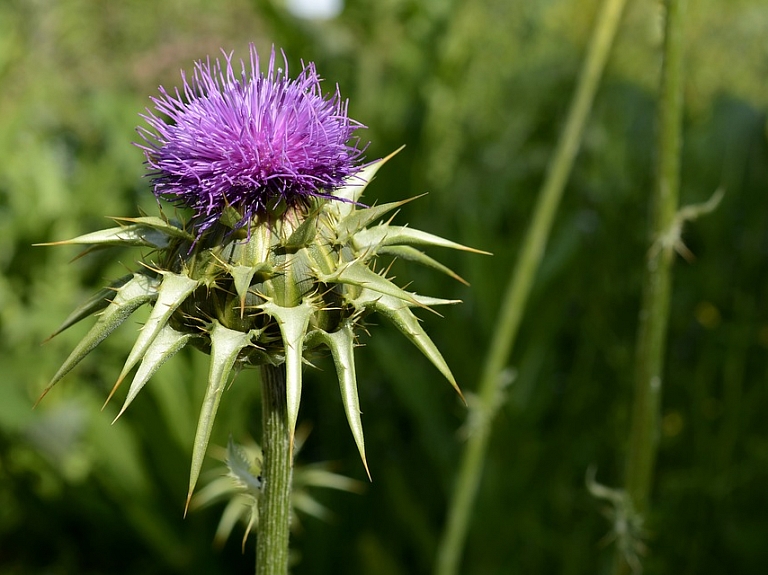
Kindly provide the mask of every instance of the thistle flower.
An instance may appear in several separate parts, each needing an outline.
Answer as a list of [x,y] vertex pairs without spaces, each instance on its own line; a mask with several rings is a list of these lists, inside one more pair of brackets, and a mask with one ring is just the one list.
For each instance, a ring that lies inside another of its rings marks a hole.
[[[273,56],[266,76],[259,75],[257,54],[251,48],[251,72],[236,80],[228,56],[225,71],[219,64],[199,63],[191,87],[185,80],[184,95],[155,99],[157,109],[175,122],[169,125],[150,113],[144,117],[156,132],[156,143],[143,146],[154,178],[154,193],[189,207],[194,213],[186,223],[159,217],[117,218],[119,226],[58,243],[96,246],[137,246],[149,249],[140,268],[107,286],[71,314],[54,335],[96,312],[100,317],[56,373],[44,394],[138,308],[148,303],[152,307],[111,393],[137,367],[121,415],[158,368],[188,343],[211,355],[209,379],[195,438],[189,489],[190,497],[199,474],[222,393],[232,373],[248,366],[285,365],[288,426],[292,443],[301,399],[303,362],[330,350],[337,372],[345,414],[367,472],[354,361],[356,331],[374,311],[389,319],[440,371],[460,395],[459,389],[448,365],[411,310],[458,302],[419,295],[402,289],[375,268],[379,256],[391,256],[424,264],[462,281],[459,276],[416,248],[427,245],[477,251],[431,234],[382,220],[408,200],[365,208],[359,201],[368,183],[387,158],[357,168],[360,151],[345,141],[361,125],[349,119],[337,93],[328,101],[321,96],[313,66],[307,66],[295,82],[275,70]],[[146,142],[152,142],[152,132],[141,130]]]
[[238,227],[282,200],[289,204],[304,203],[311,197],[333,198],[331,191],[341,186],[348,177],[359,170],[360,148],[348,143],[354,132],[364,126],[347,117],[347,102],[342,100],[338,90],[329,98],[323,96],[314,64],[306,65],[295,80],[288,79],[288,64],[284,57],[284,69],[275,69],[275,51],[271,54],[266,74],[260,74],[258,53],[251,44],[249,71],[241,61],[239,77],[232,66],[232,54],[226,55],[224,67],[219,60],[196,63],[191,83],[184,78],[182,96],[177,88],[173,96],[161,87],[161,98],[152,98],[156,111],[170,119],[172,124],[148,109],[143,117],[152,129],[138,128],[148,165],[152,170],[154,192],[157,197],[173,201],[193,209],[197,233],[203,233],[214,225],[226,207],[233,206],[242,217]]

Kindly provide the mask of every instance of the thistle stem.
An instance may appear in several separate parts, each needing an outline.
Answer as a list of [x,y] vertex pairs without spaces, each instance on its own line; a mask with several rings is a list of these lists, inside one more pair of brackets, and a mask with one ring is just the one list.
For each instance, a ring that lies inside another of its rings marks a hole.
[[[634,512],[642,518],[647,512],[658,442],[660,401],[662,388],[662,372],[671,294],[671,270],[678,238],[678,201],[680,182],[680,156],[682,141],[682,87],[683,23],[686,5],[686,0],[666,0],[665,38],[658,119],[658,156],[657,181],[652,199],[651,244],[645,268],[642,305],[639,317],[631,424],[625,472],[625,488]],[[621,551],[616,550],[615,573],[628,573],[632,568]]]
[[291,512],[291,493],[293,468],[287,419],[286,386],[285,365],[277,366],[266,365],[261,368],[262,410],[262,422],[263,430],[262,441],[263,463],[262,472],[263,488],[259,503],[259,516],[256,558],[256,575],[286,575],[288,570],[289,533]]
[[508,284],[479,385],[479,412],[486,414],[486,419],[469,437],[461,460],[459,472],[450,504],[446,526],[439,545],[435,573],[439,575],[455,575],[459,570],[461,556],[481,476],[491,429],[492,417],[498,406],[499,391],[504,379],[503,371],[508,361],[531,289],[544,252],[558,206],[582,139],[583,133],[625,4],[625,0],[605,0],[600,11],[568,113],[566,123],[539,194],[532,221],[525,237],[517,264]]

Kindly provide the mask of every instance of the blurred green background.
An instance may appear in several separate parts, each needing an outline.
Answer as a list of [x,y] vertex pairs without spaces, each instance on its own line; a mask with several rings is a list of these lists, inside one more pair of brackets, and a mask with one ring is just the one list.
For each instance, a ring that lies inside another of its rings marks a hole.
[[[138,260],[138,252],[99,252],[75,261],[76,249],[31,246],[104,228],[108,217],[155,211],[134,130],[158,85],[179,86],[179,70],[223,48],[244,57],[250,41],[264,53],[273,44],[284,49],[295,72],[301,60],[315,61],[329,91],[337,82],[354,118],[366,124],[370,160],[407,145],[368,189],[367,200],[385,202],[430,192],[403,208],[397,220],[494,253],[492,258],[452,252],[437,255],[473,284],[470,289],[427,270],[395,264],[394,274],[423,293],[465,301],[439,317],[423,313],[424,322],[468,395],[474,390],[505,286],[572,93],[599,3],[595,0],[347,0],[340,15],[323,21],[298,18],[283,1],[1,0],[0,22],[0,574],[98,574],[251,573],[254,538],[241,553],[239,528],[221,550],[211,544],[222,506],[183,514],[194,426],[207,372],[207,358],[183,353],[165,366],[119,422],[110,426],[120,400],[99,411],[133,341],[138,322],[131,321],[101,345],[35,409],[31,405],[90,323],[86,322],[39,346],[77,304]],[[647,199],[653,184],[655,107],[663,20],[660,2],[635,0],[628,6],[511,360],[515,376],[497,419],[462,570],[466,574],[603,573],[611,563],[610,524],[585,487],[585,471],[593,465],[602,484],[621,485],[643,257],[647,249]],[[768,565],[768,306],[768,141],[768,7],[763,0],[691,0],[687,26],[682,202],[702,202],[721,185],[727,194],[717,211],[687,226],[683,239],[696,258],[675,266],[658,466],[648,530],[648,573],[759,573]],[[303,516],[291,542],[297,558],[294,574],[394,574],[430,572],[460,454],[466,410],[436,370],[392,328],[378,324],[358,352],[358,374],[372,481],[362,494],[317,490],[314,496],[334,512],[330,523]],[[313,425],[299,462],[333,461],[336,472],[366,479],[343,413],[331,363],[307,373],[300,421]],[[257,374],[244,372],[224,396],[212,443],[259,438]]]

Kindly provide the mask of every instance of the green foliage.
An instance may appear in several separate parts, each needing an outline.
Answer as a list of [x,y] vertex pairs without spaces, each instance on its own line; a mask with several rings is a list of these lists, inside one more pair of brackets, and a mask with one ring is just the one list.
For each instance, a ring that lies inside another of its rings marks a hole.
[[[205,394],[208,358],[182,351],[161,369],[116,424],[117,403],[99,411],[146,316],[125,322],[32,411],[31,405],[89,326],[79,324],[39,348],[76,305],[135,266],[135,255],[97,251],[75,261],[76,248],[31,247],[108,227],[105,217],[155,212],[133,131],[158,84],[178,85],[178,69],[223,47],[243,55],[248,42],[283,47],[292,63],[314,59],[329,88],[338,82],[354,116],[369,126],[369,160],[407,144],[376,179],[377,205],[429,191],[424,199],[401,206],[398,221],[495,253],[492,259],[445,251],[439,258],[473,285],[469,289],[428,268],[415,272],[413,290],[465,302],[423,322],[466,394],[473,392],[506,279],[561,126],[598,2],[350,0],[342,16],[331,22],[298,22],[276,2],[32,2],[9,0],[0,4],[0,369],[0,569],[4,573],[226,573],[252,570],[252,552],[241,553],[237,536],[220,552],[210,548],[222,506],[182,516],[197,414]],[[658,3],[630,3],[510,364],[514,377],[498,417],[462,571],[469,574],[604,572],[611,550],[600,542],[611,527],[585,485],[586,471],[594,464],[600,484],[620,485],[647,216],[647,196],[652,184],[655,104],[660,38]],[[765,564],[768,506],[763,486],[768,472],[765,377],[768,352],[766,184],[768,180],[764,41],[768,12],[761,0],[692,3],[689,10],[682,205],[703,202],[721,185],[726,195],[716,211],[686,226],[683,239],[696,260],[675,263],[657,479],[648,523],[648,572],[755,573]],[[308,518],[292,544],[301,557],[294,573],[429,573],[461,444],[467,410],[426,360],[392,328],[380,325],[357,353],[356,371],[372,481],[363,495],[319,491],[316,498],[335,515],[331,525]],[[301,455],[303,462],[338,460],[337,471],[366,481],[337,390],[333,357],[306,371],[300,420],[315,425]],[[238,441],[259,429],[258,385],[243,374],[222,398],[210,443],[225,446],[230,433]]]

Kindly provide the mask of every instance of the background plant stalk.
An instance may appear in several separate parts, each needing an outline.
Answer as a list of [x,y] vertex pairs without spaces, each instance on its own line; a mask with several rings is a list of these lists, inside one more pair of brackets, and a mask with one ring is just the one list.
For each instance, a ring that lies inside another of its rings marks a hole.
[[558,207],[580,145],[595,95],[623,13],[625,0],[605,0],[599,12],[586,57],[580,74],[577,88],[570,105],[566,122],[539,194],[531,225],[526,234],[516,266],[507,286],[496,326],[479,385],[479,412],[485,414],[485,419],[469,437],[461,461],[457,480],[450,503],[446,525],[438,550],[435,571],[436,575],[454,575],[458,573],[464,544],[487,450],[493,416],[498,407],[503,378],[502,373],[511,354],[526,305],[538,270],[540,266]]
[[[665,350],[671,291],[671,270],[675,255],[675,247],[679,244],[677,216],[680,180],[680,160],[682,141],[683,24],[686,6],[686,0],[667,0],[664,51],[658,117],[658,174],[652,203],[651,244],[645,268],[642,305],[639,317],[631,424],[625,472],[625,488],[634,512],[642,518],[646,518],[658,444],[660,400],[662,391],[664,351]],[[617,550],[615,572],[619,574],[629,573],[632,568],[621,550]]]

